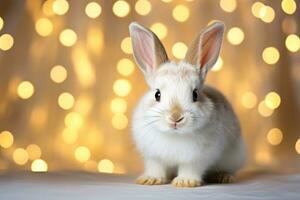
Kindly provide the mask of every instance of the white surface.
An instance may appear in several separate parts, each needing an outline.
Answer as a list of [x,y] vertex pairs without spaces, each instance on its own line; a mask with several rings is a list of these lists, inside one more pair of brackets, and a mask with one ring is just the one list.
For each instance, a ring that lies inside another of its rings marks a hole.
[[126,199],[130,200],[137,199],[166,199],[171,200],[184,199],[188,200],[199,199],[207,199],[211,200],[224,199],[236,200],[247,199],[251,199],[256,200],[261,199],[300,200],[300,174],[288,175],[265,175],[255,176],[242,180],[238,183],[227,185],[208,185],[197,188],[189,188],[185,189],[179,188],[175,188],[170,185],[156,186],[144,186],[133,184],[134,176],[128,176],[101,174],[96,174],[76,172],[44,173],[40,174],[12,172],[8,174],[0,174],[0,198],[5,200],[14,199],[22,200],[27,199],[34,200],[57,199],[69,200],[86,199],[90,200],[95,199],[99,200],[120,199]]

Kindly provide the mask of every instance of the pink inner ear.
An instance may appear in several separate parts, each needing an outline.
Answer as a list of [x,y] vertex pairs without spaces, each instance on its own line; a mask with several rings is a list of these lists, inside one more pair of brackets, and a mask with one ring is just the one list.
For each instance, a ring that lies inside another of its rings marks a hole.
[[215,29],[217,30],[213,30],[207,33],[202,37],[200,47],[200,63],[199,63],[201,68],[206,64],[208,64],[215,61],[217,59],[219,52],[221,44],[220,36],[221,37],[219,33],[220,33],[219,29]]
[[[146,69],[148,72],[154,70],[155,66],[154,53],[154,45],[152,36],[145,32],[140,30],[137,30],[136,35],[136,42],[134,43],[135,45],[137,55],[138,53],[139,59],[139,60],[145,64],[146,64]],[[148,69],[149,68],[151,69]]]

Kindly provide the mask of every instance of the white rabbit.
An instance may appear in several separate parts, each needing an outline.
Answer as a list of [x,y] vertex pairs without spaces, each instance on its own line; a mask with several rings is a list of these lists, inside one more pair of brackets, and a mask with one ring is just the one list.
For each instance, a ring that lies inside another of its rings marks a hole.
[[206,182],[226,183],[231,181],[235,172],[242,167],[245,160],[245,152],[244,143],[240,134],[240,127],[239,122],[230,104],[222,94],[215,89],[204,85],[204,81],[208,70],[214,65],[218,58],[222,42],[224,30],[224,24],[220,22],[215,22],[200,32],[189,49],[184,60],[177,63],[170,61],[161,42],[153,32],[133,21],[129,27],[132,43],[134,57],[138,65],[144,74],[150,89],[141,100],[134,112],[132,125],[133,131],[133,138],[139,151],[143,155],[145,172],[135,181],[140,184],[152,185],[168,183],[174,177],[172,184],[179,187],[194,187],[199,186]]

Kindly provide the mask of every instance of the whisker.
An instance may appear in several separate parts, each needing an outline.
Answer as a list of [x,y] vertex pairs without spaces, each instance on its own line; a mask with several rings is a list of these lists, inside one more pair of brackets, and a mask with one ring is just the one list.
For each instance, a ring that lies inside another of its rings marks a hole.
[[159,115],[146,115],[143,117],[162,117]]
[[144,137],[150,133],[153,129],[151,125],[152,125],[159,120],[153,120],[147,123],[148,124],[144,124],[139,128],[143,128],[143,134],[140,134],[139,136],[140,138]]
[[155,112],[162,114],[164,111],[161,109],[157,108],[153,108],[149,110]]
[[154,123],[160,120],[156,119],[154,120],[153,120],[145,124],[142,124],[140,128],[145,128]]

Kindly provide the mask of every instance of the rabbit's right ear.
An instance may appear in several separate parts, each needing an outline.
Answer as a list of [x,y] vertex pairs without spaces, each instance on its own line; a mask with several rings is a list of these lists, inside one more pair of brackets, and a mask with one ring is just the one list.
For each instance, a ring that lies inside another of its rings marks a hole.
[[209,69],[211,69],[218,59],[222,43],[225,25],[221,22],[214,22],[214,23],[205,28],[204,30],[200,32],[188,50],[185,57],[185,61],[195,66],[200,73],[202,80],[204,80],[207,73]]
[[129,26],[130,36],[131,36],[133,52],[136,62],[142,71],[145,75],[151,75],[159,66],[161,64],[168,61],[168,58],[165,50],[162,44],[156,35],[151,31],[135,22],[132,22]]

